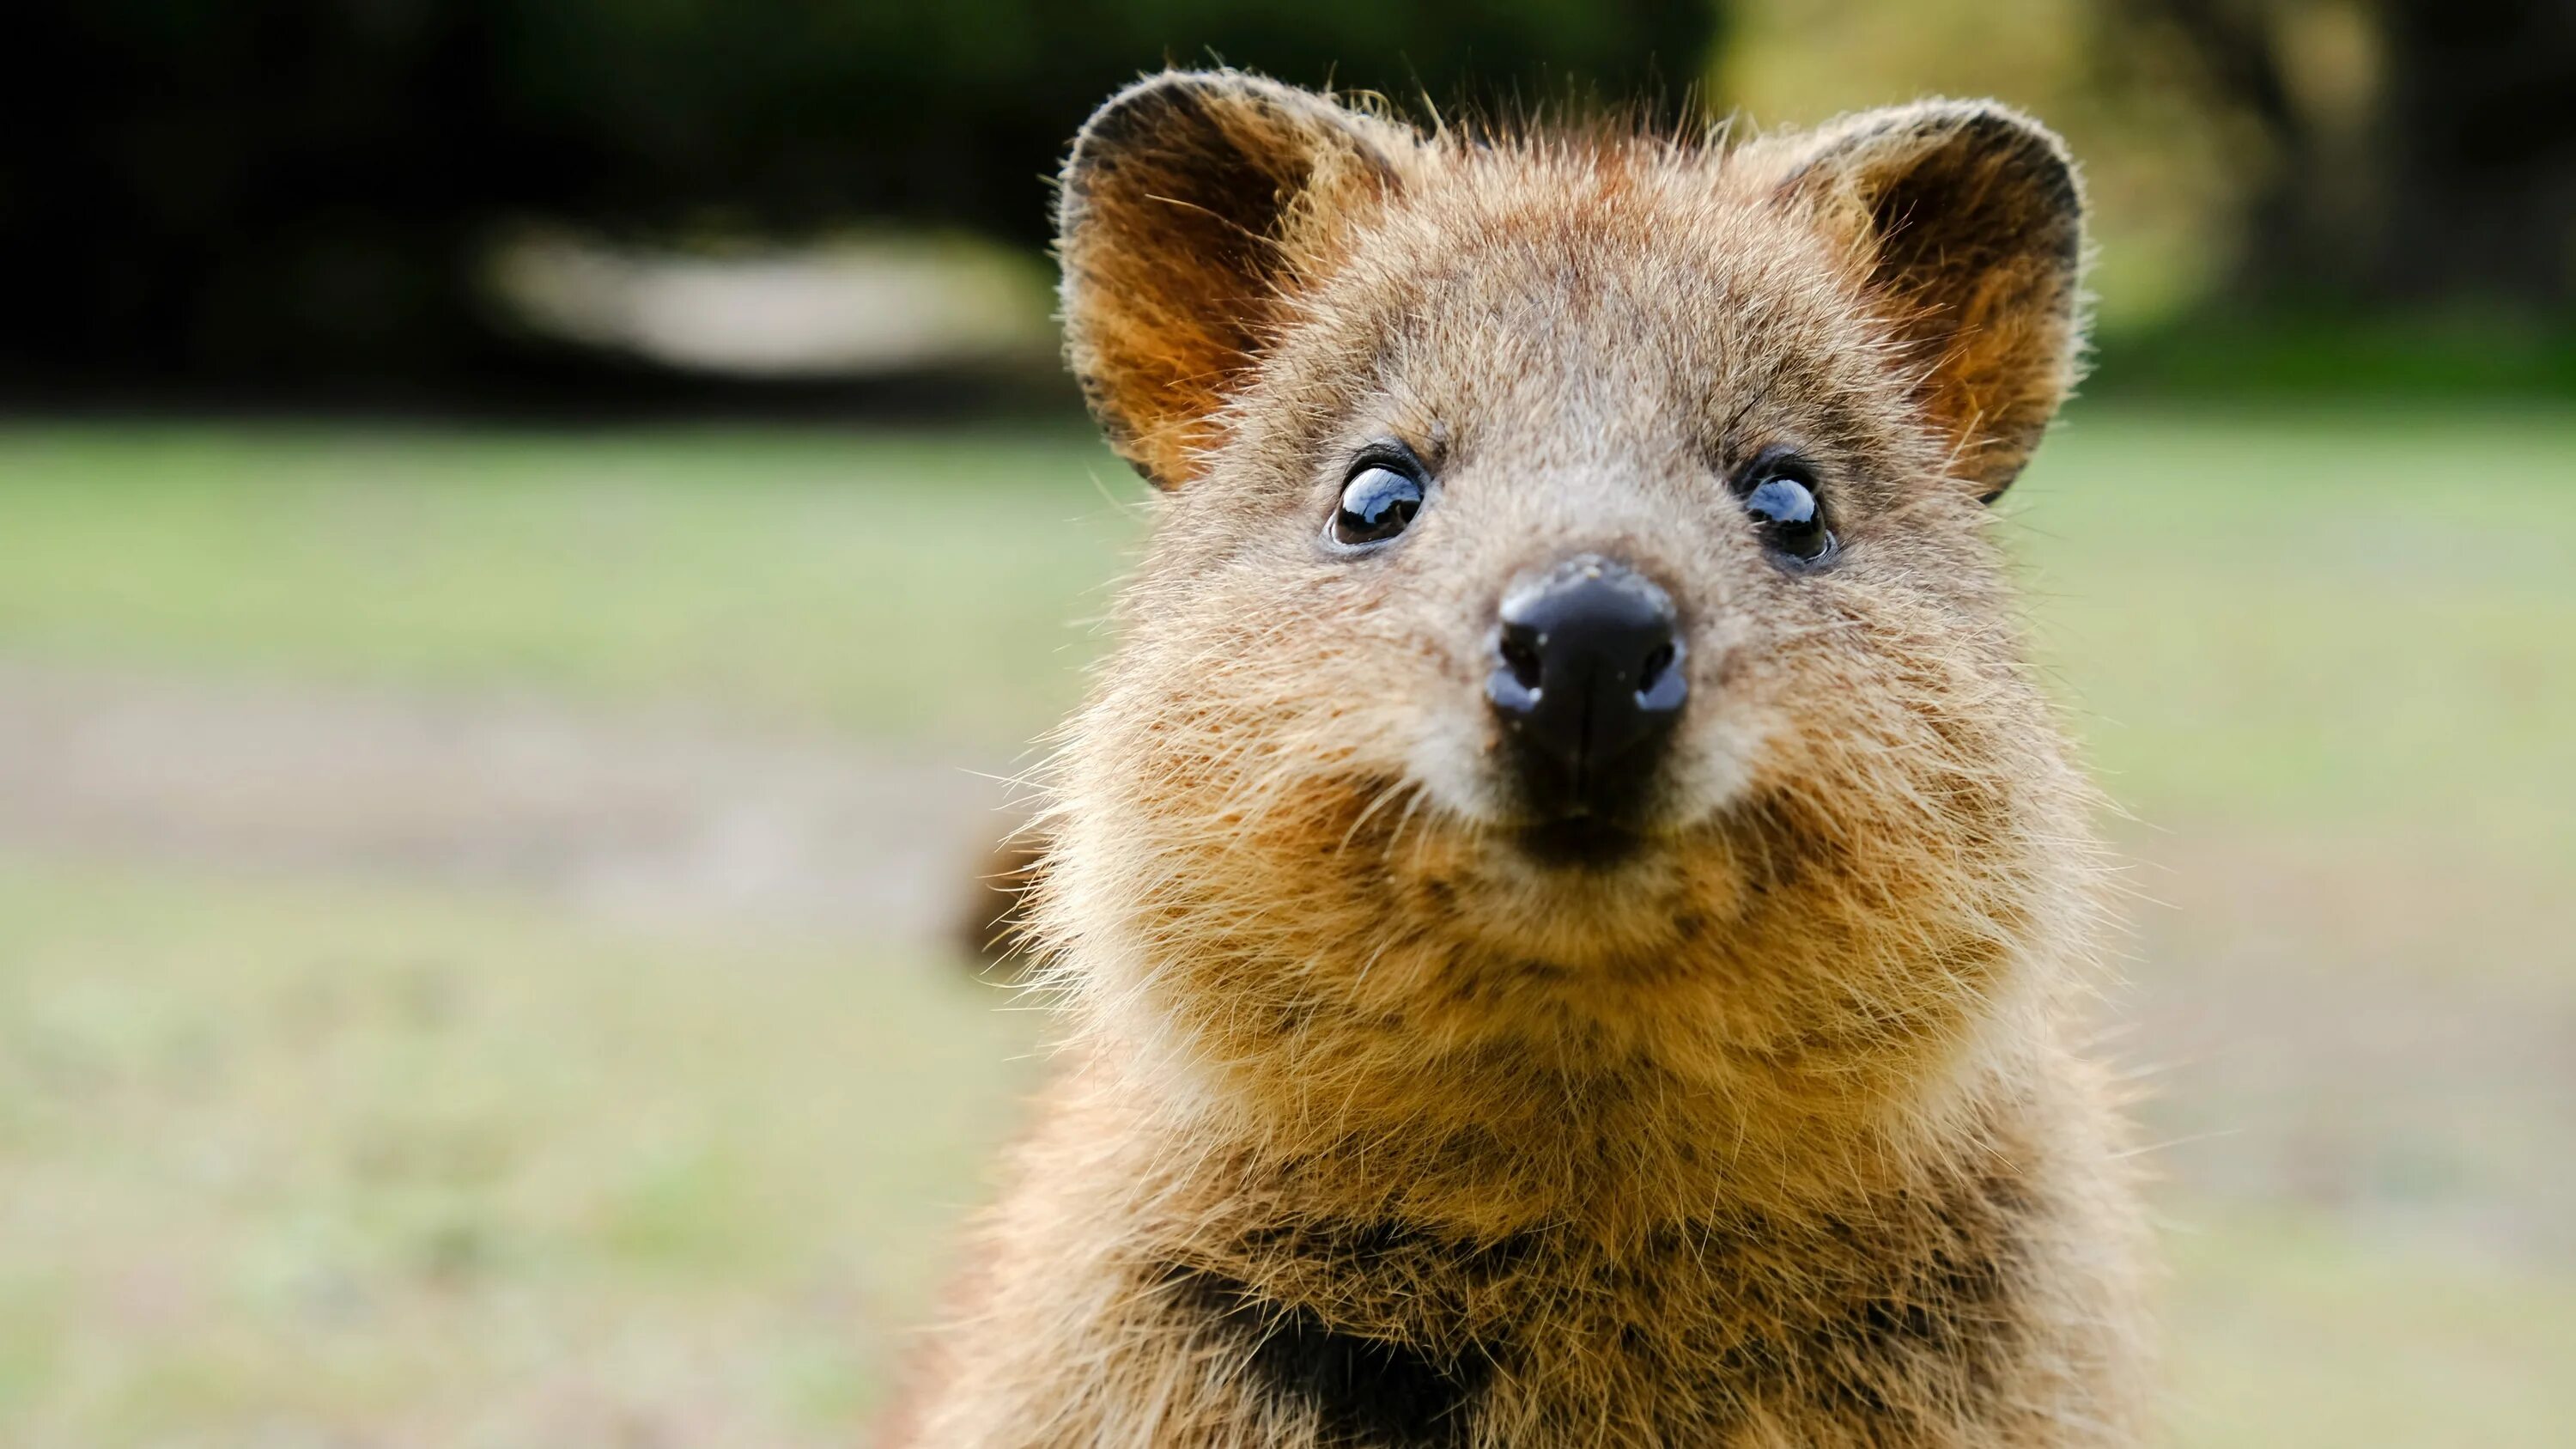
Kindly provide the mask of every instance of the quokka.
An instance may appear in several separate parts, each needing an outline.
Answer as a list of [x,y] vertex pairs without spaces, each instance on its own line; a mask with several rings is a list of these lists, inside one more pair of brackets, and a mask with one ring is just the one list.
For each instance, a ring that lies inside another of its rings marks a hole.
[[1028,918],[1070,1027],[1062,1061],[909,1398],[896,1442],[926,1446],[2061,1446],[2135,1443],[2145,1395],[2144,1240],[2111,1075],[2081,1051],[2103,871],[2087,830],[2093,799],[2026,667],[1989,517],[2070,389],[2081,345],[2082,189],[2057,138],[1996,104],[1929,102],[1853,116],[1810,133],[1695,141],[1629,133],[1423,134],[1373,110],[1232,71],[1156,75],[1112,98],[1079,134],[1061,182],[1060,245],[1069,358],[1112,445],[1162,491],[1150,551],[1115,612],[1121,642],[1064,739]]

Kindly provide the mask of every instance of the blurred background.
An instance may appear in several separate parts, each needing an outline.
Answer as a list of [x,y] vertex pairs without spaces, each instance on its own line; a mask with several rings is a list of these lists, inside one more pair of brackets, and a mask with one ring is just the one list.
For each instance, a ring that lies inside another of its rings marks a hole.
[[2001,95],[2059,125],[2088,164],[2099,227],[2100,344],[2093,381],[2003,509],[2049,674],[2114,795],[2133,901],[2110,1047],[2136,1070],[2172,1265],[2173,1445],[2562,1445],[2576,1411],[2576,381],[2576,6],[2565,0],[944,0],[35,0],[12,11],[0,144],[0,235],[15,283],[0,316],[0,1443],[35,1445],[824,1445],[861,1435],[1041,1060],[1046,1024],[976,975],[957,928],[1031,742],[1078,697],[1109,584],[1140,533],[1143,488],[1095,443],[1053,358],[1045,179],[1086,110],[1141,69],[1211,60],[1490,111],[1604,98],[1794,123],[1931,92]]

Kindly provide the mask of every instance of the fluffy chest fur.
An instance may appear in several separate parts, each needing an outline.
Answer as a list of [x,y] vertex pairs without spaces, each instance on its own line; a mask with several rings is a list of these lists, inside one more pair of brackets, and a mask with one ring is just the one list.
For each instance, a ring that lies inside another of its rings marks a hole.
[[1727,1198],[1716,1173],[1705,1212],[1649,1224],[1595,1217],[1468,1228],[1473,1202],[1435,1223],[1404,1218],[1365,1151],[1276,1156],[1249,1146],[1190,1160],[1112,1145],[1138,1142],[1132,1095],[1107,1070],[1066,1083],[1019,1159],[1020,1189],[992,1224],[969,1318],[977,1338],[1016,1351],[949,1369],[1000,1375],[946,1400],[917,1442],[1015,1445],[1336,1446],[1426,1449],[1574,1445],[2026,1446],[2124,1443],[2132,1357],[2120,1315],[2102,1312],[2101,1277],[2127,1245],[2120,1202],[2083,1146],[2080,1104],[1988,1102],[1974,1149],[1764,1204]]
[[1465,1238],[1388,1221],[1309,1220],[1266,1211],[1165,1245],[1170,1265],[1148,1271],[1173,1325],[1217,1356],[1240,1356],[1242,1408],[1261,1418],[1312,1420],[1319,1441],[1396,1445],[1749,1442],[1764,1425],[1799,1424],[1811,1443],[1837,1432],[1856,1442],[1980,1439],[2027,1325],[2015,1300],[2033,1248],[2026,1185],[2004,1172],[1945,1176],[1794,1219],[1740,1206],[1610,1243],[1561,1225],[1489,1239]]

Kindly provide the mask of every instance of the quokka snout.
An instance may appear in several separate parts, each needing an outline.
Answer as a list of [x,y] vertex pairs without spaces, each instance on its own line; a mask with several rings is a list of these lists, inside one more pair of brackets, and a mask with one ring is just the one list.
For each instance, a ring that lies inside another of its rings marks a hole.
[[2108,1091],[2073,1045],[2097,915],[2086,789],[2025,669],[1989,507],[2023,468],[2076,374],[2082,195],[2063,147],[2034,121],[1990,104],[1920,103],[1793,135],[1689,139],[1600,131],[1438,135],[1258,77],[1215,71],[1156,76],[1112,99],[1082,132],[1062,181],[1061,250],[1071,363],[1114,446],[1162,490],[1151,550],[1118,607],[1119,647],[1066,736],[1032,916],[1073,1040],[915,1405],[919,1444],[2059,1444],[2128,1442],[2138,1393],[2136,1222]]

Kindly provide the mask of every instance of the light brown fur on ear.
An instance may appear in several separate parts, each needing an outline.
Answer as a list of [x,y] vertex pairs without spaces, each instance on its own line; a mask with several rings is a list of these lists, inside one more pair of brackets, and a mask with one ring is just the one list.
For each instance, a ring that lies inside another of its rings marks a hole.
[[1140,81],[1106,102],[1080,132],[1064,170],[1057,218],[1068,356],[1090,406],[1118,452],[1158,487],[1177,487],[1195,474],[1198,457],[1217,441],[1217,421],[1229,379],[1256,356],[1277,302],[1319,263],[1335,229],[1363,209],[1368,195],[1395,183],[1391,149],[1409,144],[1400,128],[1346,110],[1328,99],[1238,71],[1169,72]]
[[1992,102],[1930,101],[1848,117],[1814,135],[1756,143],[1782,151],[1781,199],[1814,208],[1820,224],[1847,248],[1896,328],[1926,413],[1955,444],[1954,470],[1990,502],[2018,476],[2076,379],[2082,329],[2078,283],[2083,254],[2083,198],[2073,163],[2058,138],[2038,122]]

